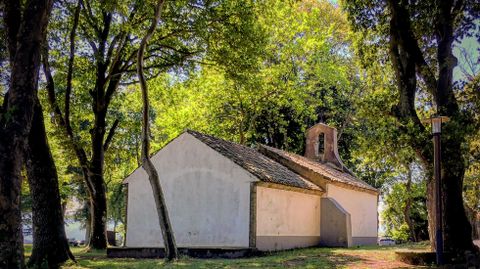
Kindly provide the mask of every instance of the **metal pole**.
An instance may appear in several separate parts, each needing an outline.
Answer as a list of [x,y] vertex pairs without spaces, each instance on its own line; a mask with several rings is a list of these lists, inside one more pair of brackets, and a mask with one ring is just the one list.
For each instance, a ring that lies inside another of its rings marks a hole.
[[442,194],[441,190],[442,186],[441,173],[441,142],[440,138],[441,134],[440,132],[433,132],[434,148],[434,174],[436,194],[435,196],[436,212],[436,260],[438,265],[442,265],[444,261],[443,258],[443,229]]

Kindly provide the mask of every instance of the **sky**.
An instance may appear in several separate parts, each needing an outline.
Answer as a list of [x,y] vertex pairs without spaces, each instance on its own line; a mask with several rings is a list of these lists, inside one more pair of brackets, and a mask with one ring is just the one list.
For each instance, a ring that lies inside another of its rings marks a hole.
[[[480,70],[480,55],[479,51],[480,49],[480,45],[477,39],[472,37],[463,38],[462,42],[455,44],[453,53],[457,57],[458,61],[458,65],[454,70],[454,81],[464,80],[466,78],[462,71],[461,66],[465,66],[468,71],[476,71],[477,74]],[[475,67],[474,70],[469,70],[467,60],[471,60]],[[465,59],[462,53],[462,50],[467,52],[467,55],[472,59]],[[473,75],[475,74],[470,74]]]

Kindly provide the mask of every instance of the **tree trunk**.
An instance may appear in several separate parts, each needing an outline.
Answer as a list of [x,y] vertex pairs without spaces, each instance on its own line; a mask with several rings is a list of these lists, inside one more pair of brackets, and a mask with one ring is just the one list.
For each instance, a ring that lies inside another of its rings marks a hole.
[[441,191],[443,196],[442,205],[444,232],[444,245],[445,251],[461,254],[458,250],[472,250],[474,247],[471,235],[472,232],[470,223],[466,217],[462,194],[463,180],[464,179],[465,167],[464,159],[462,155],[461,142],[459,138],[455,136],[448,135],[448,128],[445,134],[441,136],[446,138],[442,144],[442,168],[441,172],[442,178],[442,182]]
[[[462,189],[465,170],[464,157],[461,150],[462,136],[449,134],[448,126],[442,133],[441,157],[442,159],[441,169],[442,185],[441,187],[442,199],[443,232],[444,246],[444,251],[463,255],[463,251],[475,249],[471,238],[472,228],[466,214],[462,196]],[[427,181],[427,205],[429,228],[429,236],[432,250],[435,250],[436,245],[435,226],[436,222],[435,207],[435,184],[437,184],[433,178]]]
[[74,259],[72,254],[69,248],[64,226],[63,214],[58,184],[58,179],[56,167],[48,145],[42,112],[42,108],[38,99],[35,108],[33,121],[28,140],[28,144],[25,157],[28,180],[32,202],[33,238],[33,249],[28,264],[40,267],[45,260],[50,268],[56,268],[62,263],[68,260],[69,258]]
[[107,210],[106,187],[104,181],[104,155],[105,157],[104,143],[106,120],[106,109],[102,106],[99,107],[97,102],[97,107],[94,108],[95,120],[95,125],[91,131],[92,135],[92,157],[88,171],[88,179],[91,185],[90,193],[91,227],[91,233],[89,243],[89,247],[95,249],[106,249],[107,245],[106,231],[107,217]]
[[[40,49],[48,21],[53,1],[25,1],[22,6],[19,0],[2,1],[4,25],[8,36],[8,49],[11,66],[10,85],[0,112],[0,251],[0,268],[24,268],[23,240],[20,205],[21,183],[21,171],[24,152],[30,130],[34,112],[33,112],[38,84],[38,75],[40,63]],[[21,7],[24,7],[22,21],[21,14]]]
[[89,246],[90,245],[91,231],[91,224],[92,226],[91,220],[91,216],[92,214],[90,210],[90,200],[84,204],[87,207],[88,213],[86,217],[85,226],[85,246]]
[[404,217],[407,224],[409,228],[410,237],[410,241],[417,242],[417,236],[416,236],[414,224],[411,218],[411,213],[412,197],[411,193],[412,175],[412,171],[410,165],[408,168],[408,172],[407,181],[405,185],[406,189],[406,195],[407,195],[405,203],[404,213]]
[[[104,145],[106,113],[109,101],[116,89],[121,78],[121,74],[110,79],[108,85],[106,78],[107,65],[105,63],[105,52],[108,36],[111,18],[111,14],[104,16],[104,28],[100,37],[99,35],[99,50],[95,56],[97,66],[95,82],[95,89],[90,92],[93,98],[92,109],[95,116],[95,120],[94,127],[90,130],[91,138],[91,150],[92,156],[89,161],[86,152],[80,143],[70,124],[70,96],[72,88],[73,66],[75,54],[75,41],[76,31],[79,21],[82,4],[82,0],[79,0],[74,15],[72,28],[70,34],[70,54],[69,56],[65,98],[65,114],[63,115],[56,96],[54,81],[48,60],[48,50],[45,50],[43,56],[43,65],[47,83],[48,99],[58,124],[64,131],[67,138],[79,161],[86,186],[88,191],[90,212],[90,228],[87,241],[90,248],[97,249],[104,249],[107,247],[106,230],[106,218],[107,206],[104,179],[104,155],[109,142],[112,138],[117,122],[113,126],[107,139]],[[118,70],[118,62],[114,67]],[[107,87],[107,93],[104,92]]]
[[23,246],[23,237],[21,219],[20,201],[21,187],[21,152],[19,145],[15,146],[9,142],[12,135],[4,132],[0,138],[0,228],[0,268],[23,268],[24,261]]
[[466,214],[468,219],[471,224],[472,228],[472,239],[477,240],[475,239],[480,239],[477,224],[479,220],[478,218],[479,214],[473,209],[465,205]]
[[239,144],[244,145],[245,145],[246,141],[243,123],[243,119],[240,123],[239,130]]
[[62,214],[64,220],[65,218],[67,205],[67,201],[63,201],[61,204]]
[[149,150],[149,107],[148,90],[145,78],[143,73],[144,53],[148,41],[153,33],[160,18],[161,11],[164,1],[162,0],[158,0],[155,10],[155,15],[147,32],[140,44],[137,57],[137,72],[139,79],[142,92],[143,109],[142,120],[142,157],[143,167],[146,171],[152,188],[155,203],[160,226],[165,247],[165,256],[168,261],[178,258],[178,252],[176,246],[173,230],[169,217],[167,207],[157,171],[150,159]]
[[[424,163],[427,171],[433,176],[433,155],[431,151],[432,145],[425,139],[427,131],[418,117],[415,106],[415,96],[418,89],[416,80],[417,76],[422,78],[433,97],[439,114],[450,117],[451,121],[445,125],[445,129],[442,133],[442,152],[441,170],[442,184],[441,188],[442,200],[444,247],[445,251],[463,255],[465,251],[474,249],[471,237],[471,226],[466,217],[462,197],[463,180],[465,171],[464,158],[461,147],[466,135],[463,126],[464,117],[461,113],[452,87],[453,69],[456,65],[457,61],[452,52],[452,43],[455,39],[453,27],[456,14],[452,14],[452,7],[453,1],[441,1],[435,2],[435,34],[437,58],[438,79],[425,59],[419,46],[419,42],[413,34],[408,7],[408,2],[389,0],[388,7],[391,13],[390,20],[390,56],[396,76],[400,97],[399,104],[394,110],[394,114],[403,124],[404,133],[409,136],[411,146]],[[429,227],[431,246],[435,248],[435,184],[435,180],[431,179],[427,185],[427,207],[429,215]]]
[[103,176],[96,175],[91,177],[91,181],[93,182],[94,190],[90,195],[90,235],[88,244],[89,248],[98,249],[106,249],[107,245],[106,235],[107,211],[107,203],[105,187],[103,180]]

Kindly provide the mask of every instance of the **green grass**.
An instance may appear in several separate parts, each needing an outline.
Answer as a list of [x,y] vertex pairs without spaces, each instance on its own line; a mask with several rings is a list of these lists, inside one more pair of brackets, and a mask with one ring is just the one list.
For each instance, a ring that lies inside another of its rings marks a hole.
[[[256,257],[236,259],[195,259],[184,257],[175,262],[167,263],[160,259],[128,259],[122,258],[115,259],[107,258],[105,252],[101,251],[88,251],[83,248],[74,247],[72,250],[77,260],[77,264],[69,260],[62,268],[77,269],[89,268],[107,269],[130,269],[140,268],[144,269],[155,268],[232,268],[284,268],[286,267],[295,268],[380,268],[384,269],[391,268],[407,268],[408,265],[395,261],[395,250],[403,248],[412,248],[421,249],[426,247],[422,245],[402,245],[404,246],[384,247],[366,247],[345,249],[343,248],[311,248],[276,252],[260,257]],[[28,257],[31,247],[26,245],[26,253]]]

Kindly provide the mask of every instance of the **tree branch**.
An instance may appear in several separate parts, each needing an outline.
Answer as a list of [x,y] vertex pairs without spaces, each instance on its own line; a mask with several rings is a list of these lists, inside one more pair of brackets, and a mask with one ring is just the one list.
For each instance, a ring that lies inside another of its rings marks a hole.
[[73,68],[74,61],[75,55],[75,42],[76,32],[79,20],[80,10],[81,10],[82,0],[79,0],[74,14],[74,19],[70,35],[70,51],[68,64],[67,79],[66,83],[65,106],[65,125],[70,127],[70,103],[72,86]]
[[[389,0],[388,3],[391,13],[390,26],[390,42],[389,50],[392,63],[397,79],[397,86],[400,94],[398,105],[392,109],[394,116],[404,125],[399,128],[401,132],[405,134],[409,137],[410,143],[421,159],[425,160],[431,158],[425,146],[428,142],[418,136],[418,134],[424,134],[425,128],[418,116],[415,109],[415,97],[417,84],[416,80],[415,63],[412,59],[412,51],[406,48],[404,38],[409,38],[401,31],[409,30],[410,24],[403,17],[409,14],[404,13],[405,7],[401,6],[396,0]],[[411,123],[413,126],[407,128]]]
[[454,3],[453,8],[451,13],[454,21],[458,15],[460,15],[464,8],[464,0],[458,0]]
[[[123,30],[119,32],[119,34],[115,36],[111,43],[107,53],[107,58],[110,62],[111,57],[112,58],[116,43],[120,41],[120,45],[118,46],[116,50],[117,52],[113,62],[112,61],[112,65],[113,67],[120,58],[121,52],[123,51],[124,47],[129,35]],[[131,23],[138,9],[139,3],[140,2],[135,2],[135,3],[128,17],[127,23]],[[107,64],[110,65],[110,63]]]
[[420,48],[417,39],[413,36],[413,32],[411,26],[410,15],[406,7],[399,3],[395,3],[390,5],[392,10],[392,16],[394,16],[393,13],[395,13],[395,18],[397,27],[403,27],[395,29],[398,34],[398,44],[402,50],[407,52],[414,60],[416,68],[420,77],[424,82],[427,86],[427,88],[431,94],[435,96],[436,94],[437,81],[434,74],[431,70],[430,66],[428,65]]
[[[115,50],[115,46],[116,46],[118,42],[120,42],[118,47],[117,50],[117,56],[120,54],[118,52],[123,48],[125,36],[126,34],[123,32],[122,32],[120,33],[114,37],[108,49],[106,59],[107,57],[107,65],[110,65],[110,59],[111,59],[113,55],[113,51]],[[112,67],[115,63],[115,60],[119,59],[117,58],[119,57],[115,57],[115,59],[112,63]]]
[[94,55],[96,55],[98,53],[98,49],[96,45],[92,40],[93,38],[86,28],[85,27],[84,25],[80,24],[79,26],[84,33],[85,37],[84,38],[86,41],[90,46],[92,50]]
[[88,170],[88,161],[86,153],[83,148],[80,147],[70,125],[70,123],[67,125],[57,101],[56,97],[54,81],[53,78],[48,60],[48,45],[45,45],[42,51],[42,55],[41,59],[46,80],[46,87],[48,95],[48,100],[54,115],[57,120],[58,125],[64,130],[78,159],[82,168]]
[[115,133],[115,131],[119,123],[119,121],[120,120],[116,119],[113,124],[109,131],[109,132],[103,146],[105,153],[109,147],[110,144],[113,137]]
[[97,36],[100,34],[100,30],[97,25],[97,23],[95,19],[96,17],[94,16],[88,0],[84,2],[82,2],[83,8],[86,12],[85,16],[86,18],[87,23],[93,28]]
[[122,75],[120,72],[118,76],[112,76],[109,81],[105,94],[105,106],[108,106],[111,100],[113,95],[117,89],[119,85]]
[[15,57],[16,52],[17,48],[17,35],[20,27],[21,17],[22,17],[21,10],[21,5],[19,0],[8,0],[4,2],[3,19],[6,26],[5,28],[7,33],[7,43],[9,54],[9,59],[11,65]]
[[438,45],[437,52],[437,56],[439,80],[437,85],[435,99],[438,112],[448,116],[454,116],[459,110],[457,101],[454,94],[452,85],[453,81],[453,69],[457,64],[457,58],[453,55],[452,48],[454,37],[452,10],[452,1],[439,1],[439,12],[436,18],[436,40]]

